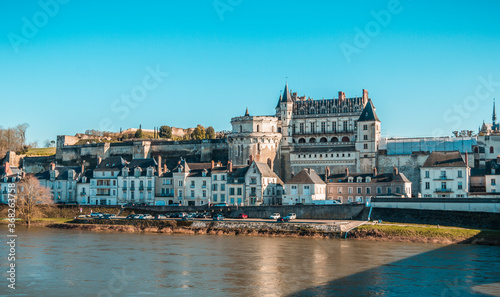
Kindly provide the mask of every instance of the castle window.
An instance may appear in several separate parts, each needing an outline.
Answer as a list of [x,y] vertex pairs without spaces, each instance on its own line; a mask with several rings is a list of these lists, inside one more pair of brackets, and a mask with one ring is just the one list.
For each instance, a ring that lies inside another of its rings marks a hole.
[[367,125],[363,125],[363,130],[367,130],[368,126]]
[[364,149],[368,149],[368,144],[364,144]]
[[323,106],[323,108],[321,108],[321,112],[319,113],[323,114],[326,114],[326,110]]
[[300,138],[299,141],[299,143],[306,143],[306,140],[304,138]]
[[338,123],[334,122],[332,124],[332,132],[335,133],[337,132],[337,124]]
[[326,131],[326,123],[325,122],[321,122],[321,133],[325,133]]
[[314,123],[310,123],[310,125],[311,133],[315,133],[315,123],[313,122]]
[[257,125],[256,130],[258,133],[260,129],[259,125]]
[[349,142],[349,137],[345,136],[342,138],[342,142]]
[[348,123],[349,122],[345,121],[343,123],[343,132],[347,132],[347,129]]
[[240,133],[242,133],[242,125],[240,125]]
[[324,137],[323,136],[320,140],[321,143],[326,143],[327,141],[328,140]]
[[333,137],[331,140],[331,142],[338,142],[338,138],[337,137]]
[[302,108],[299,112],[300,115],[304,115],[305,114],[305,110],[303,109]]
[[299,126],[299,130],[300,134],[304,134],[304,123],[300,123]]
[[363,135],[363,140],[368,140],[368,136],[367,135]]
[[309,113],[311,114],[315,114],[315,109],[313,108],[311,108]]
[[309,143],[316,143],[316,139],[315,138],[311,138],[309,141]]
[[494,153],[494,149],[492,145],[490,148],[490,153]]

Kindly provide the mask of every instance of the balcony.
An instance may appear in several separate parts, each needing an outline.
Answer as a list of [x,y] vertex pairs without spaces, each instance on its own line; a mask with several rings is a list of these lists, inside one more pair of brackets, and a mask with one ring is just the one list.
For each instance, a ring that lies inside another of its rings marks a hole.
[[446,188],[442,189],[444,188],[439,188],[434,191],[437,193],[451,193],[453,192],[452,189]]
[[134,191],[135,190],[135,186],[131,186],[130,189],[130,190]]
[[152,191],[152,187],[150,186],[148,186],[147,189],[147,191]]
[[122,187],[123,191],[127,191],[127,187],[123,187],[123,189]]
[[80,196],[85,196],[88,194],[86,192],[82,192],[81,191]]
[[141,185],[139,188],[140,191],[143,191],[144,189],[143,185],[142,187]]
[[451,180],[453,179],[449,178],[445,175],[444,176],[440,176],[440,177],[433,179],[437,181],[441,180],[443,181],[447,180]]

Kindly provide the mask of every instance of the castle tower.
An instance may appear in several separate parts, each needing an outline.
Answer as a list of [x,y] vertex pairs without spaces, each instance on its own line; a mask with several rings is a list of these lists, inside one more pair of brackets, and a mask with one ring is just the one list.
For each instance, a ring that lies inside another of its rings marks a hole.
[[227,138],[229,146],[229,160],[233,162],[232,164],[236,166],[243,165],[248,165],[253,160],[266,163],[270,161],[273,166],[275,161],[281,139],[281,135],[278,131],[278,118],[271,116],[250,116],[247,109],[245,115],[240,117],[231,118],[232,132],[228,134]]
[[369,98],[365,107],[357,122],[357,138],[355,146],[359,156],[359,160],[357,166],[357,172],[371,173],[377,166],[377,156],[380,139],[380,121],[375,111],[375,107]]
[[278,167],[277,165],[274,171],[280,176],[286,179],[290,179],[290,153],[293,147],[293,131],[291,122],[292,122],[293,111],[294,101],[290,93],[287,82],[286,82],[282,96],[280,93],[280,97],[276,109],[276,116],[278,119],[278,131],[282,134],[281,142],[279,148],[279,157],[278,161],[279,165]]

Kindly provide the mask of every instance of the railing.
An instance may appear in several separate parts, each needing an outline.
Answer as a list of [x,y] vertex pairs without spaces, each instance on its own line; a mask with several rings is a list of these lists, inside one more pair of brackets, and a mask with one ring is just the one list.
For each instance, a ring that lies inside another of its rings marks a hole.
[[81,191],[80,196],[84,196],[88,194],[86,192],[82,192]]
[[143,185],[142,187],[141,185],[139,188],[140,191],[143,191],[144,189]]
[[436,192],[449,193],[453,192],[452,189],[446,188],[439,188],[434,191]]
[[148,191],[151,191],[152,189],[151,185],[150,187],[149,185],[147,188]]
[[446,176],[440,176],[440,177],[433,179],[436,180],[451,180],[451,178],[449,178]]

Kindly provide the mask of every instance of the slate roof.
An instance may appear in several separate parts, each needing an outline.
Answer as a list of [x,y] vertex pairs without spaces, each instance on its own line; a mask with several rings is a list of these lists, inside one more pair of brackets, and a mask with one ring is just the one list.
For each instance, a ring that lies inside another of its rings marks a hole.
[[399,172],[396,176],[392,173],[387,173],[379,174],[375,176],[371,173],[361,173],[359,174],[355,173],[348,176],[344,174],[333,174],[328,177],[328,182],[333,183],[348,183],[348,177],[353,177],[354,180],[353,183],[356,183],[359,176],[364,180],[361,182],[365,183],[368,176],[372,180],[369,182],[374,183],[399,182],[403,182],[407,183],[411,182],[409,180],[403,173]]
[[436,151],[431,153],[425,162],[422,167],[465,167],[465,163],[459,151],[452,151],[446,152]]
[[287,180],[286,184],[325,184],[325,183],[319,176],[314,169],[305,169],[300,172],[294,176],[288,181]]
[[375,108],[370,98],[368,101],[365,107],[362,112],[360,118],[359,116],[358,122],[365,121],[376,121],[380,122],[380,121],[375,111]]
[[[73,180],[78,180],[80,179],[81,171],[81,166],[56,166],[54,170],[55,172],[55,180],[68,180],[69,172],[69,170],[74,170],[75,172],[74,177],[73,175]],[[37,179],[50,180],[50,169],[34,175]]]
[[139,167],[145,169],[149,167],[153,167],[156,168],[157,164],[156,160],[153,158],[148,158],[144,159],[134,159],[125,166],[131,169],[137,167]]
[[254,161],[254,162],[262,176],[265,177],[269,177],[278,179],[276,183],[281,184],[283,184],[282,180],[275,174],[267,164],[267,163],[258,162]]
[[105,159],[98,165],[97,166],[95,170],[99,171],[116,170],[120,170],[128,163],[121,157],[116,156],[114,157],[109,157]]

